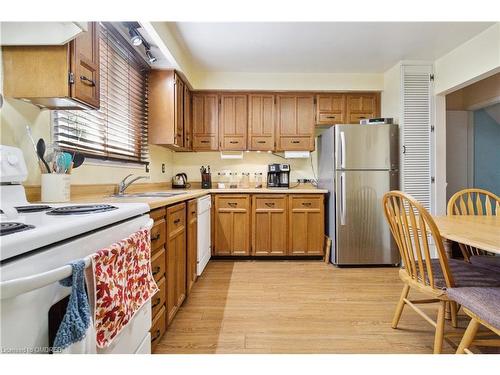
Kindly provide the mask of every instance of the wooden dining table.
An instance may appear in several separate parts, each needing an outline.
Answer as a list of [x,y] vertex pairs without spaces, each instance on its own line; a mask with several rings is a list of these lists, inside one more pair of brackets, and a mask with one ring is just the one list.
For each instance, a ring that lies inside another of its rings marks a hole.
[[[493,253],[500,254],[500,216],[483,216],[461,215],[451,215],[447,216],[433,216],[434,220],[440,232],[442,237],[448,240],[472,246]],[[449,253],[451,246],[446,246],[447,253]]]

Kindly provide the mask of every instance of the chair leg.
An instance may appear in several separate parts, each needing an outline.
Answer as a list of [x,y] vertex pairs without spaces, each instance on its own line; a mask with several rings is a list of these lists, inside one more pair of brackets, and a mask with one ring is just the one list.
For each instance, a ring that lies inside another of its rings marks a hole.
[[450,301],[451,322],[452,326],[452,327],[457,328],[458,326],[457,318],[458,308],[457,303],[453,301]]
[[434,354],[440,354],[442,350],[444,334],[445,320],[446,301],[441,301],[438,310],[436,325],[436,329],[434,343]]
[[463,354],[465,353],[465,349],[468,349],[473,341],[480,326],[480,324],[476,319],[472,318],[464,334],[462,339],[456,352],[456,354]]
[[405,305],[404,299],[407,298],[410,288],[409,284],[404,284],[402,292],[398,303],[396,309],[395,314],[392,321],[392,328],[397,328],[403,309]]

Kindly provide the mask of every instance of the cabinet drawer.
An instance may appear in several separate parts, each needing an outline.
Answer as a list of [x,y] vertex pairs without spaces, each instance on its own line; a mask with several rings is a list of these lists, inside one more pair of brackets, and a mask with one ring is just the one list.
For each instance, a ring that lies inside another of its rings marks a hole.
[[187,209],[187,218],[188,222],[189,222],[194,219],[197,218],[197,202],[196,200],[192,200],[188,202]]
[[349,123],[354,124],[359,124],[360,120],[363,119],[368,119],[373,117],[373,114],[371,113],[362,114],[358,113],[354,114],[355,113],[351,113],[350,115],[349,113]]
[[217,150],[218,148],[217,140],[215,136],[202,136],[194,135],[193,140],[193,148],[199,150]]
[[163,247],[153,255],[151,261],[152,273],[155,280],[157,281],[162,278],[165,273],[165,267],[166,263],[165,256],[165,248]]
[[280,137],[280,150],[284,150],[288,151],[295,150],[305,151],[314,149],[314,138],[307,136],[303,137]]
[[163,218],[165,218],[164,217],[166,213],[166,209],[164,208],[160,208],[152,211],[150,211],[150,217],[155,221],[157,221]]
[[252,137],[250,143],[250,149],[253,150],[267,151],[275,149],[274,148],[274,142],[272,138],[270,137]]
[[264,196],[255,195],[255,210],[281,210],[285,209],[286,205],[286,196],[282,195],[276,197]]
[[165,220],[161,218],[161,220],[156,221],[153,226],[150,233],[151,241],[151,248],[152,252],[165,244],[166,234],[165,224]]
[[223,143],[222,145],[224,150],[246,150],[246,142],[244,138],[242,137],[229,137],[227,136],[223,138]]
[[221,195],[216,197],[216,205],[217,209],[226,209],[245,210],[249,208],[249,195]]
[[181,228],[185,226],[185,203],[181,203],[171,207],[167,208],[167,223],[169,235]]
[[160,280],[157,284],[159,288],[159,291],[152,297],[151,302],[152,312],[152,316],[155,317],[156,315],[165,304],[166,298],[166,284],[165,277],[164,277],[160,279]]
[[166,330],[166,309],[164,305],[160,310],[158,314],[154,317],[150,331],[151,335],[151,340],[152,352],[156,347]]
[[298,195],[300,196],[290,195],[291,205],[292,210],[297,209],[301,210],[308,209],[314,209],[316,210],[321,208],[322,202],[322,196],[306,196]]
[[330,113],[324,112],[326,113],[321,113],[319,114],[318,123],[335,124],[339,123],[343,123],[343,115],[338,113]]

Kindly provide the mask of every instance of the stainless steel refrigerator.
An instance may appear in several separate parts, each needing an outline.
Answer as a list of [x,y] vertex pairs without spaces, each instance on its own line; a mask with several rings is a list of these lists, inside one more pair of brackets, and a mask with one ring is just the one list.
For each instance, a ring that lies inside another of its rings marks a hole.
[[318,161],[319,165],[318,186],[329,190],[327,209],[327,232],[333,242],[330,260],[335,265],[395,265],[400,263],[399,253],[384,218],[382,207],[382,197],[388,191],[399,188],[399,166],[398,125],[393,124],[375,125],[354,125],[335,125],[325,130],[318,138]]

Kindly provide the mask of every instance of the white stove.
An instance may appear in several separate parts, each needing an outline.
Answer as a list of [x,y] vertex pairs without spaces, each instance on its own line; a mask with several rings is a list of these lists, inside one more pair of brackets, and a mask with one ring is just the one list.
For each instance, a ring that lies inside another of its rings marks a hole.
[[[152,221],[149,216],[149,205],[141,203],[128,203],[108,204],[100,202],[84,204],[30,204],[26,199],[25,191],[21,183],[28,176],[21,150],[13,147],[0,146],[0,246],[0,340],[1,352],[13,353],[20,352],[41,352],[50,347],[49,315],[52,307],[67,298],[71,288],[62,287],[52,275],[72,261],[85,258],[99,250],[123,239],[141,229],[150,227]],[[150,353],[151,304],[149,300],[140,310],[126,328],[115,339],[111,347],[96,352],[100,353]]]

